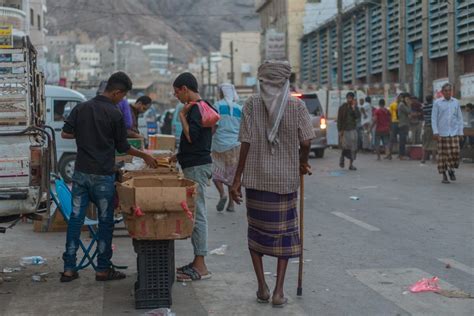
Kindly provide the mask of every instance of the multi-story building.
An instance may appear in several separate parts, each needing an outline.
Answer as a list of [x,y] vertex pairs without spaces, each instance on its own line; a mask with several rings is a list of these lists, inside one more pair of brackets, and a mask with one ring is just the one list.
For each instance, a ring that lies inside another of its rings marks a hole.
[[[300,39],[303,34],[303,22],[307,0],[256,0],[256,10],[260,17],[261,27],[261,55],[262,61],[266,59],[285,59],[289,61],[292,66],[294,73],[298,76],[300,72],[300,62],[299,43]],[[314,2],[310,0],[307,1]]]
[[45,38],[47,31],[44,27],[44,14],[47,10],[45,0],[4,0],[0,2],[0,24],[5,25],[11,25],[13,30],[12,38],[19,39],[29,34],[32,43],[38,51],[38,63],[41,67],[45,65],[45,55],[46,51]]
[[163,44],[159,44],[151,43],[152,44],[142,46],[143,50],[148,57],[151,65],[151,72],[155,72],[164,75],[168,72],[169,60],[169,50],[168,43]]
[[260,58],[256,57],[260,55],[260,32],[225,32],[221,34],[221,47],[220,51],[223,58],[219,66],[220,76],[219,75],[220,82],[231,82],[233,81],[236,86],[252,86],[256,85],[256,80],[257,70],[260,62]]
[[91,44],[78,44],[75,48],[76,63],[78,66],[74,71],[74,81],[82,81],[97,80],[101,75],[101,62],[100,53],[96,49],[95,45]]
[[[302,83],[340,89],[343,85],[352,87],[390,85],[396,84],[403,90],[408,90],[419,98],[436,92],[440,84],[449,81],[455,85],[456,95],[464,100],[474,98],[474,92],[466,86],[474,79],[474,1],[458,0],[449,1],[429,0],[401,0],[397,1],[379,0],[361,1],[342,13],[342,22],[339,29],[336,16],[300,39],[302,66],[300,79]],[[338,55],[338,32],[340,28],[342,55]],[[338,70],[338,64],[342,64],[342,69]],[[338,78],[337,73],[343,74]]]

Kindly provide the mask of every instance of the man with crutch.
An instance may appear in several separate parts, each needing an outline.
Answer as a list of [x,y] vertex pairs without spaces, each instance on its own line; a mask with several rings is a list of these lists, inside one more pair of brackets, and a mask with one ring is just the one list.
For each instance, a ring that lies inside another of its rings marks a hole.
[[[260,93],[249,98],[243,107],[239,140],[241,144],[240,158],[231,192],[233,198],[239,205],[242,201],[241,185],[245,187],[248,224],[248,244],[258,283],[258,289],[256,293],[257,301],[261,303],[271,303],[275,307],[283,307],[287,302],[283,290],[285,275],[289,258],[300,257],[302,250],[300,239],[297,210],[300,176],[309,173],[311,169],[308,163],[310,148],[310,142],[314,135],[311,119],[308,110],[301,100],[291,97],[289,87],[291,68],[288,62],[268,61],[259,67],[258,74],[260,85]],[[278,258],[276,285],[272,296],[265,280],[262,257],[265,255]]]

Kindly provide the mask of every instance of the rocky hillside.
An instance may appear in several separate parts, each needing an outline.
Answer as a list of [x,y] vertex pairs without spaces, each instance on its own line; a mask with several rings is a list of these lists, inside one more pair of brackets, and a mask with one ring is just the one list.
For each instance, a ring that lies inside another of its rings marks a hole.
[[146,42],[168,42],[174,55],[184,61],[195,54],[196,49],[201,53],[219,48],[220,42],[220,32],[227,31],[258,30],[258,18],[255,14],[254,5],[254,0],[57,0],[48,2],[47,27],[51,35],[66,31],[86,32],[92,40],[105,36],[112,39],[125,40],[136,40]]

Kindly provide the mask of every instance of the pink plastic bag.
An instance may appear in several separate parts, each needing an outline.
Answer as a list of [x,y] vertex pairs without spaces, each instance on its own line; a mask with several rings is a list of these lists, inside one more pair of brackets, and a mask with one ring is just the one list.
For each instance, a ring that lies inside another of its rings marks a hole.
[[414,284],[410,287],[410,292],[414,293],[425,292],[436,292],[440,290],[438,277],[434,277],[429,279],[424,278],[420,280]]
[[216,124],[220,119],[220,115],[210,106],[204,101],[200,101],[198,104],[202,119],[202,126],[208,128],[214,127]]

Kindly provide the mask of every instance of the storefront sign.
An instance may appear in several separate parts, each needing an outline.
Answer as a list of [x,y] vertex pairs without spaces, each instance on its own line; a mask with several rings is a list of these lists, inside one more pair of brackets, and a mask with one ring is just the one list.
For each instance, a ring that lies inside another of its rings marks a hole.
[[0,48],[13,48],[13,38],[12,25],[2,24],[0,26]]
[[265,52],[266,60],[285,60],[286,58],[285,34],[278,32],[273,29],[267,31],[266,36],[266,41]]

